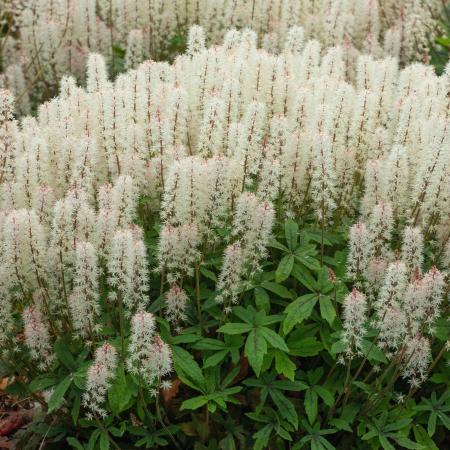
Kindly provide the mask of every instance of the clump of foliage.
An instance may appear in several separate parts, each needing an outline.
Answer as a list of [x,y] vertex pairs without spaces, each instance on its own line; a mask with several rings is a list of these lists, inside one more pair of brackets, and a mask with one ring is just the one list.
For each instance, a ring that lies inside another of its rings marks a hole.
[[3,373],[9,377],[8,393],[35,401],[36,419],[23,435],[22,448],[71,446],[76,449],[141,448],[282,448],[341,449],[446,448],[446,431],[450,428],[448,384],[448,310],[450,246],[450,176],[449,70],[437,77],[430,65],[416,64],[400,69],[397,60],[360,56],[355,63],[340,46],[322,52],[317,40],[304,42],[302,28],[292,27],[282,52],[275,54],[259,49],[255,32],[229,30],[222,46],[205,47],[205,31],[195,26],[190,32],[186,53],[170,63],[148,61],[109,82],[106,60],[98,54],[89,55],[86,88],[78,87],[72,76],[62,78],[59,96],[39,107],[37,117],[14,120],[12,94],[0,90],[1,181],[0,334]]

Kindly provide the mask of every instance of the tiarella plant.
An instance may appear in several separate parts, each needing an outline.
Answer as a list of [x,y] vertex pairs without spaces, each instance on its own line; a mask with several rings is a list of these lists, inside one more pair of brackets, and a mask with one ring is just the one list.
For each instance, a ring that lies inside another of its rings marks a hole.
[[[16,108],[22,113],[28,113],[38,100],[52,98],[62,75],[70,74],[79,79],[83,79],[85,62],[89,52],[100,52],[108,61],[111,75],[135,67],[146,58],[160,59],[171,58],[186,46],[186,28],[198,24],[205,30],[196,32],[213,43],[219,42],[229,28],[243,29],[249,27],[257,32],[259,45],[271,52],[279,52],[284,46],[290,49],[297,47],[305,40],[316,39],[326,47],[342,45],[346,50],[348,60],[354,60],[359,52],[372,54],[377,58],[384,56],[398,57],[403,64],[413,61],[428,62],[430,42],[441,34],[441,23],[445,2],[438,0],[341,0],[335,1],[321,0],[174,0],[170,2],[158,0],[0,0],[0,86],[10,89],[17,97]],[[301,33],[289,35],[288,30],[295,25],[301,27]],[[190,40],[190,51],[197,51],[199,40]]]
[[318,40],[304,40],[304,31],[296,26],[286,31],[287,45],[276,54],[257,48],[257,34],[249,30],[227,32],[222,46],[205,47],[205,32],[197,27],[191,30],[187,52],[171,64],[147,61],[110,81],[103,56],[89,55],[86,88],[79,87],[71,76],[62,77],[59,96],[40,106],[36,117],[14,118],[12,93],[0,90],[0,244],[0,331],[2,370],[8,378],[7,392],[34,404],[35,418],[23,432],[19,448],[71,446],[78,449],[142,448],[284,448],[339,449],[446,448],[449,420],[448,312],[450,245],[450,129],[449,114],[450,67],[437,77],[430,66],[418,63],[401,68],[397,59],[365,55],[350,57],[348,47],[322,47]]

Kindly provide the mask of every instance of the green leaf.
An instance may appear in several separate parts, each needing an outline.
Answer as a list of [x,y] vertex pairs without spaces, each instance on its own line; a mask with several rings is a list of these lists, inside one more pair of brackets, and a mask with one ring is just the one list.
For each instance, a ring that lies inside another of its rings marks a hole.
[[81,403],[81,397],[80,395],[76,395],[73,401],[73,404],[71,410],[71,416],[74,423],[76,424],[78,420]]
[[255,303],[258,309],[263,310],[267,313],[270,311],[270,298],[266,290],[258,286],[254,288],[255,302]]
[[283,330],[286,335],[294,328],[294,326],[300,323],[311,315],[318,298],[316,294],[307,294],[300,297],[296,300],[286,307],[285,313],[288,313],[283,323]]
[[273,425],[269,424],[267,425],[266,425],[252,436],[255,440],[253,447],[254,450],[261,450],[266,449],[273,429]]
[[229,334],[231,335],[247,333],[253,328],[253,325],[245,323],[227,323],[218,329],[217,331],[224,334]]
[[275,389],[270,389],[270,396],[274,402],[281,416],[287,420],[297,429],[298,427],[298,416],[296,412],[295,408],[291,401],[279,390]]
[[250,333],[246,341],[245,348],[245,355],[247,358],[257,377],[259,377],[264,357],[267,352],[267,344],[265,339],[259,329],[255,327]]
[[295,377],[296,364],[283,352],[277,351],[275,353],[275,368],[278,374],[286,376],[289,379],[293,381]]
[[379,437],[380,444],[382,445],[383,449],[388,450],[395,450],[395,447],[393,447],[385,436],[380,434]]
[[432,411],[430,414],[428,422],[428,434],[431,438],[433,436],[436,430],[437,416],[436,412]]
[[273,330],[266,327],[261,327],[259,328],[258,328],[268,343],[273,347],[286,352],[289,352],[289,349],[286,344],[283,338]]
[[269,246],[273,248],[276,248],[284,252],[289,252],[289,249],[285,246],[279,242],[274,239],[271,239],[269,243]]
[[111,410],[114,414],[119,414],[125,410],[132,396],[132,391],[128,388],[124,370],[123,366],[118,368],[117,374],[111,387],[108,392],[108,399]]
[[290,250],[294,250],[297,246],[298,227],[297,223],[290,219],[288,219],[285,223],[285,236],[288,247]]
[[296,264],[294,264],[294,266],[292,270],[292,276],[298,280],[302,285],[306,287],[309,291],[314,292],[318,291],[318,287],[316,281],[307,270],[301,267]]
[[73,356],[70,351],[67,339],[64,337],[57,341],[54,345],[54,349],[58,359],[65,367],[72,371],[77,370],[77,365]]
[[219,364],[220,364],[222,360],[226,357],[229,352],[228,348],[227,350],[222,350],[218,351],[206,359],[203,366],[203,369],[214,367]]
[[172,346],[173,355],[173,359],[175,370],[181,381],[191,387],[203,391],[205,390],[206,384],[203,374],[199,366],[191,354],[182,348],[177,346]]
[[450,38],[444,37],[438,37],[437,39],[436,37],[436,42],[441,45],[445,47],[449,47],[450,49]]
[[330,326],[332,325],[336,316],[336,312],[334,306],[330,297],[326,296],[322,296],[319,301],[321,316],[324,319],[328,322]]
[[415,440],[416,438],[417,443],[421,444],[425,449],[430,450],[439,450],[439,449],[434,442],[430,437],[425,429],[420,425],[413,425],[413,429]]
[[325,388],[323,386],[315,385],[313,389],[322,399],[326,404],[326,405],[331,407],[332,406],[334,402],[334,398],[332,394]]
[[380,348],[375,344],[374,345],[369,341],[365,339],[361,339],[361,349],[364,354],[368,359],[370,361],[374,361],[378,362],[387,363],[387,360],[384,354]]
[[318,398],[316,392],[312,389],[308,389],[305,393],[304,405],[307,416],[310,423],[313,424],[317,416],[318,410]]
[[286,299],[291,299],[294,297],[293,296],[289,290],[285,287],[276,283],[268,281],[265,281],[261,283],[261,287],[262,287],[267,290],[274,293],[280,297]]
[[202,275],[211,280],[215,282],[217,282],[217,276],[211,271],[203,267],[200,267],[200,271]]
[[84,450],[84,448],[83,446],[76,438],[72,437],[67,437],[67,443],[73,447],[74,448],[78,450]]
[[65,394],[69,388],[73,380],[71,375],[69,375],[60,382],[56,387],[48,403],[48,413],[53,412],[61,406],[64,399]]
[[110,446],[110,441],[109,441],[107,432],[103,432],[100,436],[99,444],[100,450],[109,450]]
[[57,378],[53,376],[45,375],[41,375],[30,382],[29,386],[28,386],[31,391],[34,392],[41,392],[55,385],[57,380]]
[[294,256],[292,255],[285,255],[281,260],[277,268],[275,275],[275,282],[280,283],[287,279],[290,275],[294,264]]
[[322,342],[318,341],[316,337],[305,337],[307,338],[295,339],[289,339],[287,343],[290,350],[289,354],[296,356],[308,357],[312,356],[316,356],[323,348]]
[[408,438],[404,436],[397,436],[394,438],[397,443],[404,448],[411,449],[409,450],[423,449],[422,445],[419,444],[414,442]]
[[344,341],[343,340],[339,340],[335,342],[334,342],[331,347],[330,353],[334,356],[345,351],[346,349],[346,345]]
[[208,403],[208,398],[205,396],[198,396],[184,401],[181,406],[180,410],[194,410],[199,408],[203,406],[207,403]]
[[96,442],[99,437],[101,433],[101,429],[97,429],[93,431],[90,437],[88,442],[87,449],[85,450],[94,450]]

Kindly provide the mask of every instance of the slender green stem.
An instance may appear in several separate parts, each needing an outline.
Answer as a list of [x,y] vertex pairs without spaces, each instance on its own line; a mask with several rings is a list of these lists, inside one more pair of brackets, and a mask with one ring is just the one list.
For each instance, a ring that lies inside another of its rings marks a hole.
[[203,330],[202,314],[201,310],[200,295],[200,268],[198,264],[197,264],[195,268],[195,296],[197,309],[198,321],[200,330],[200,334],[202,334]]
[[124,320],[124,311],[122,294],[119,291],[117,294],[118,303],[119,323],[120,330],[121,346],[121,358],[123,362],[125,359],[125,341]]
[[115,449],[119,450],[123,450],[121,448],[114,440],[104,425],[98,418],[96,414],[94,417],[97,424],[99,428],[103,429],[102,430],[106,435],[109,441]]

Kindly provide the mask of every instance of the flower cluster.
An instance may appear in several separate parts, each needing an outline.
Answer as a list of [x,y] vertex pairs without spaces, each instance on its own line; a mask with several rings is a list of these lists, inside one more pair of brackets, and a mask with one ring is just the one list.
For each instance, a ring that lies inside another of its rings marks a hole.
[[366,291],[371,300],[369,309],[365,299],[365,295],[355,290],[344,300],[344,326],[343,339],[347,346],[347,352],[350,356],[354,348],[358,348],[359,343],[366,333],[368,326],[372,326],[378,331],[374,342],[390,357],[401,365],[403,375],[414,387],[425,381],[431,357],[430,337],[433,333],[436,321],[441,315],[446,283],[444,274],[434,266],[424,273],[423,268],[423,233],[420,228],[409,226],[404,227],[402,247],[397,251],[393,248],[391,237],[392,226],[391,211],[388,216],[382,214],[377,204],[369,218],[372,227],[360,222],[353,226],[350,231],[349,276]]
[[[214,300],[207,306],[229,313],[261,269],[277,218],[319,223],[323,232],[310,238],[321,242],[322,260],[326,225],[342,229],[358,216],[360,221],[350,229],[349,276],[357,288],[344,301],[344,342],[349,358],[362,352],[366,331],[373,326],[378,334],[376,344],[402,365],[403,375],[416,384],[426,376],[430,335],[441,312],[445,283],[443,271],[424,265],[424,247],[432,239],[437,248],[435,264],[448,264],[450,252],[449,236],[450,196],[449,66],[443,76],[436,76],[430,66],[418,63],[402,68],[396,58],[354,54],[350,46],[323,47],[318,39],[307,40],[308,33],[297,26],[286,29],[286,44],[279,53],[257,47],[257,34],[247,29],[227,31],[223,45],[206,47],[204,30],[192,29],[187,52],[172,63],[148,61],[137,65],[141,34],[134,33],[128,60],[129,70],[112,81],[107,77],[107,60],[98,53],[88,56],[86,88],[79,87],[74,77],[62,77],[59,95],[39,106],[36,116],[14,120],[12,94],[0,89],[0,262],[1,342],[11,343],[24,328],[28,354],[43,371],[52,364],[54,343],[63,335],[96,346],[104,330],[120,329],[121,357],[130,371],[143,377],[152,388],[172,370],[171,349],[155,332],[154,317],[147,311],[155,297],[149,282],[155,271],[160,278],[160,305],[174,328],[191,318],[189,300],[195,290],[200,332],[202,328],[202,299]],[[116,350],[108,344],[99,349],[88,373],[85,404],[94,414],[104,415],[103,401],[116,369]],[[199,283],[202,273],[216,284],[214,294]],[[291,247],[291,262],[302,257]],[[131,322],[130,347],[125,346]],[[401,248],[393,241],[402,235]]]
[[[270,52],[278,52],[284,48],[288,51],[299,51],[304,40],[315,39],[325,47],[340,45],[346,47],[348,55],[367,53],[377,56],[395,56],[405,63],[413,60],[428,61],[428,42],[438,26],[441,1],[393,0],[321,1],[299,0],[177,0],[173,2],[132,0],[103,0],[57,1],[34,0],[25,2],[18,0],[1,0],[0,5],[0,21],[6,31],[5,35],[0,37],[0,51],[6,67],[1,82],[19,97],[17,108],[22,112],[29,112],[30,106],[27,89],[31,86],[37,86],[43,95],[48,97],[63,75],[69,73],[78,78],[82,78],[84,65],[89,52],[99,52],[114,65],[118,46],[126,50],[125,68],[133,68],[148,57],[156,58],[165,54],[171,38],[195,23],[204,28],[194,27],[187,50],[191,54],[203,48],[205,35],[213,44],[223,38],[224,29],[251,27],[258,35],[257,43]],[[250,33],[246,36],[248,42],[256,42],[256,37]],[[227,43],[232,45],[233,36],[228,34]]]
[[87,379],[83,401],[84,406],[90,411],[87,417],[106,416],[106,411],[103,406],[106,400],[106,396],[111,383],[114,378],[117,365],[117,351],[112,345],[105,343],[96,350],[93,364],[88,368]]

